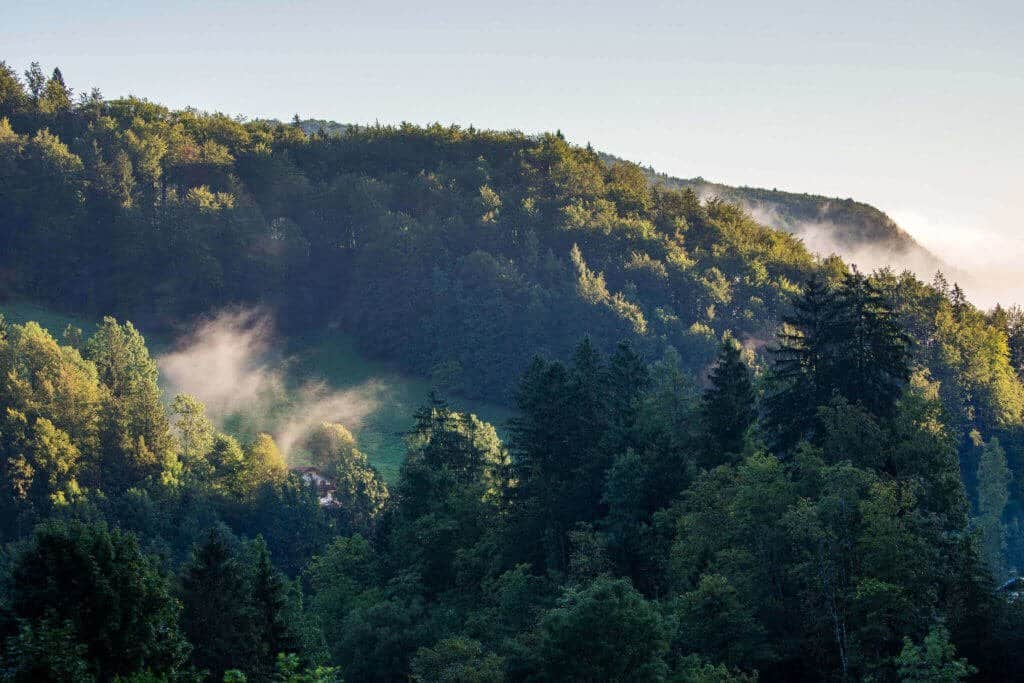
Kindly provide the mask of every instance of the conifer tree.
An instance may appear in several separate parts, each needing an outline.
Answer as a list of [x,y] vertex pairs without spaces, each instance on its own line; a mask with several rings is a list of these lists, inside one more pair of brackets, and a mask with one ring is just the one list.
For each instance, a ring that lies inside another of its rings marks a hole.
[[194,644],[193,660],[198,668],[208,670],[218,681],[226,670],[235,668],[249,670],[255,654],[256,626],[244,569],[234,554],[222,532],[213,527],[204,542],[194,550],[193,557],[182,578],[182,626],[189,641]]
[[629,448],[637,448],[641,446],[642,437],[636,429],[645,394],[651,383],[651,375],[643,359],[634,350],[628,342],[621,342],[609,361],[607,370],[609,429],[604,441],[603,447],[616,456],[624,452]]
[[835,348],[831,370],[836,391],[853,404],[859,404],[877,417],[889,416],[910,375],[908,352],[909,339],[901,328],[894,312],[878,285],[854,270],[845,277],[837,293],[836,317],[833,323]]
[[986,561],[997,580],[1004,579],[1006,539],[1006,527],[1001,520],[1009,499],[1010,472],[1008,467],[1005,453],[998,440],[994,438],[983,446],[979,461],[977,474],[978,486],[978,515],[977,524],[981,533],[982,549]]
[[818,408],[829,403],[835,394],[863,408],[876,418],[891,416],[910,375],[909,340],[880,288],[855,270],[845,276],[839,287],[830,287],[817,276],[809,281],[802,296],[795,300],[792,313],[783,319],[786,326],[780,336],[780,346],[774,350],[773,376],[775,387],[766,402],[767,421],[779,450],[786,451],[802,439],[814,436]]
[[180,606],[171,594],[168,578],[158,570],[155,558],[143,554],[134,536],[116,529],[109,531],[104,524],[86,524],[78,521],[60,522],[53,521],[38,527],[32,539],[14,561],[9,578],[9,603],[4,609],[30,631],[22,634],[21,645],[32,648],[32,641],[57,639],[70,648],[68,656],[77,651],[93,677],[104,682],[145,669],[156,675],[174,675],[184,670],[189,648],[178,626]]
[[249,666],[258,679],[270,678],[276,667],[277,656],[281,653],[298,653],[301,648],[293,611],[288,582],[272,564],[266,542],[260,535],[253,543],[254,556],[249,563],[252,568],[247,597],[252,603],[253,628],[257,650],[255,660]]
[[777,448],[784,451],[811,435],[818,406],[826,404],[832,391],[828,381],[831,371],[835,329],[832,323],[835,317],[836,297],[830,286],[821,277],[815,276],[807,282],[803,294],[794,301],[792,312],[783,318],[784,329],[779,335],[779,346],[772,350],[774,358],[773,371],[774,389],[766,400],[767,419]]
[[741,357],[738,345],[730,339],[722,344],[717,363],[711,374],[711,385],[704,394],[702,408],[709,446],[715,451],[710,459],[703,464],[714,466],[724,460],[734,461],[743,453],[746,438],[756,418],[755,396],[748,367]]

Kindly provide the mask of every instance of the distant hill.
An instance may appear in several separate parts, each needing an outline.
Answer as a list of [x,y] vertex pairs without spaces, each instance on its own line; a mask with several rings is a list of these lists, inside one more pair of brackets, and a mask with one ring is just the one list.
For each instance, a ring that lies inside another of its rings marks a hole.
[[[732,186],[707,180],[701,177],[686,179],[673,177],[649,167],[640,167],[651,182],[674,189],[691,188],[703,199],[714,197],[740,205],[762,224],[783,230],[800,238],[810,251],[825,256],[835,253],[866,271],[888,266],[898,270],[909,269],[928,281],[938,270],[959,281],[968,281],[969,277],[925,248],[886,214],[874,206],[854,200],[744,186]],[[308,135],[342,135],[350,129],[351,125],[329,120],[305,119],[298,122],[299,128]],[[599,157],[608,164],[631,162],[608,153],[598,152]]]
[[343,134],[351,127],[347,124],[339,123],[334,121],[311,119],[308,119],[299,121],[299,127],[308,135],[313,135],[319,133],[323,133],[329,135],[338,135]]
[[[909,268],[927,281],[938,270],[955,277],[960,275],[955,269],[921,245],[882,211],[871,205],[853,200],[743,186],[737,187],[709,181],[701,177],[686,179],[676,178],[647,167],[641,167],[652,182],[670,188],[691,188],[703,199],[714,197],[740,205],[762,224],[784,230],[800,238],[810,250],[824,256],[835,253],[864,270],[871,270],[884,266],[900,269]],[[607,164],[623,163],[627,161],[610,154],[598,153]]]
[[328,136],[342,135],[352,127],[348,124],[340,123],[335,121],[318,119],[301,119],[297,121],[293,120],[283,122],[279,119],[271,118],[267,119],[259,118],[252,122],[259,124],[284,125],[297,126],[305,134],[311,136],[322,133]]

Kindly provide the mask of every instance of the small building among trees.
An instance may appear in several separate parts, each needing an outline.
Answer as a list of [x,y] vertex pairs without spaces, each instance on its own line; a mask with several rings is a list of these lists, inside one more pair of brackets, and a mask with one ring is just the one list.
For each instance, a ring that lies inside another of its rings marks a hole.
[[319,502],[322,507],[339,507],[340,503],[335,497],[335,493],[337,488],[334,482],[314,467],[299,467],[291,470],[300,477],[305,485],[315,488]]

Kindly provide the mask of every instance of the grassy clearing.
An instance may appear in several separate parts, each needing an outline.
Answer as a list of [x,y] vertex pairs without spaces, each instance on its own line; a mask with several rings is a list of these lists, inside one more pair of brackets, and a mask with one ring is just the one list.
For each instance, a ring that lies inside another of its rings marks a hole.
[[[404,436],[413,425],[413,413],[426,402],[431,387],[430,383],[422,379],[406,376],[386,364],[366,359],[357,349],[351,337],[337,332],[330,332],[318,337],[291,339],[289,353],[295,361],[289,373],[298,378],[323,378],[332,389],[346,389],[373,380],[383,383],[385,387],[380,398],[380,405],[353,431],[357,437],[359,446],[388,481],[394,482],[405,455]],[[492,423],[500,431],[513,412],[502,406],[450,397],[445,397],[457,410],[474,413],[481,419]]]
[[[62,312],[30,301],[19,299],[0,301],[0,312],[8,323],[23,324],[30,321],[36,322],[59,341],[63,341],[63,334],[68,324],[81,330],[87,339],[102,321],[102,317],[93,318],[72,313]],[[169,339],[140,330],[146,341],[147,346],[152,356],[156,356],[169,346]]]
[[69,324],[82,330],[87,337],[92,332],[100,321],[61,312],[26,301],[17,299],[0,302],[0,312],[8,323],[23,324],[30,321],[35,321],[57,339],[61,340],[64,330]]

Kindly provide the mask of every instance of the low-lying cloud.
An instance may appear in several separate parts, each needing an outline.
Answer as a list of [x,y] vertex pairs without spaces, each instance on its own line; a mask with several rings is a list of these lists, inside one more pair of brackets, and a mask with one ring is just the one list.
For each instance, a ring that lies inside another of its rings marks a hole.
[[1024,279],[1022,275],[1021,258],[1024,253],[1024,234],[993,230],[959,221],[946,221],[938,220],[915,211],[893,211],[893,218],[918,241],[949,262],[956,263],[965,274],[962,278],[948,278],[958,280],[971,301],[987,309],[999,303],[1005,307],[1024,304]]
[[939,270],[949,282],[959,284],[972,302],[985,309],[1000,303],[1006,306],[1024,302],[1024,278],[1020,277],[1019,255],[1024,253],[1024,239],[978,230],[940,224],[913,212],[894,212],[893,218],[920,246],[906,247],[899,243],[873,243],[849,237],[849,228],[827,220],[813,221],[784,220],[770,205],[744,206],[759,223],[784,228],[800,239],[810,251],[824,257],[835,254],[867,273],[886,267],[898,272],[908,270],[925,282],[931,282]]
[[364,418],[377,409],[385,386],[383,382],[373,380],[343,389],[330,388],[324,381],[308,381],[298,385],[289,382],[286,371],[288,362],[275,345],[273,320],[264,312],[251,308],[223,312],[198,324],[194,330],[180,340],[175,350],[159,357],[157,361],[164,382],[170,394],[188,393],[195,396],[206,405],[208,414],[215,423],[222,427],[231,419],[240,417],[259,430],[271,433],[287,458],[315,426],[326,421],[337,422],[356,429]]
[[211,319],[201,322],[193,332],[178,342],[178,349],[158,358],[158,365],[162,376],[175,393],[191,393],[204,403],[211,417],[219,421],[243,410],[251,410],[258,404],[278,398],[283,394],[284,385],[281,371],[271,365],[269,359],[271,324],[269,317],[252,310],[226,311]]

